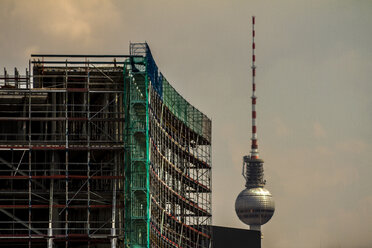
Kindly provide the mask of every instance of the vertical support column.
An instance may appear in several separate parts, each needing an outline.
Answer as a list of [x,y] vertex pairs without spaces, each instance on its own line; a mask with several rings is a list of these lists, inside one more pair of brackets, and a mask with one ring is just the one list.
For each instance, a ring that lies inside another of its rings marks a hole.
[[127,207],[126,203],[127,191],[126,192],[127,186],[127,173],[126,175],[127,169],[127,151],[126,153],[127,146],[126,141],[127,143],[127,119],[126,121],[127,113],[127,93],[126,79],[127,65],[128,64],[124,63],[123,68],[123,95],[121,104],[122,110],[122,116],[125,120],[122,126],[122,130],[123,152],[124,150],[123,156],[123,160],[122,171],[124,178],[122,190],[123,190],[123,195],[122,203],[124,208],[122,217],[123,225],[122,224],[123,230],[121,231],[121,235],[123,235],[123,241],[124,246],[126,244],[127,236],[127,231],[126,233],[127,227]]
[[14,77],[15,82],[15,86],[18,90],[19,84],[19,73],[17,69],[18,68],[14,68],[14,75],[15,79]]
[[124,178],[125,176],[124,183],[124,245],[129,247],[130,243],[130,235],[131,229],[130,210],[131,212],[130,205],[130,151],[129,136],[129,100],[130,90],[129,83],[130,85],[129,79],[127,76],[127,66],[128,65],[124,64],[123,75],[123,80],[124,88],[123,97],[124,119],[125,117],[124,128],[124,133],[123,137],[124,145]]
[[[29,75],[27,79],[28,91],[28,116],[29,120],[28,133],[28,137],[29,143],[28,141],[29,149],[29,156],[28,163],[29,169],[28,174],[29,172],[28,189],[28,204],[29,202],[28,210],[29,214],[28,219],[28,226],[29,240],[28,242],[29,248],[31,248],[32,243],[31,240],[31,225],[32,217],[31,219],[32,209],[32,179],[31,181],[32,173],[32,158],[31,151],[32,151],[31,147],[32,143],[31,138],[32,140],[31,131],[32,131],[31,126],[31,116],[32,118],[31,111],[31,84],[30,77]],[[29,60],[29,71],[31,66],[31,62]]]
[[90,71],[89,62],[88,60],[87,69],[87,83],[86,88],[87,86],[87,91],[85,96],[86,112],[87,110],[86,116],[87,114],[87,129],[86,127],[87,135],[87,148],[88,146],[87,155],[87,178],[88,176],[87,183],[87,213],[87,226],[88,244],[88,248],[90,247],[90,216],[91,212],[90,201],[91,201],[90,197],[91,184],[90,179],[91,167],[90,162],[91,158],[90,141],[91,126],[90,121]]
[[[116,196],[117,184],[117,180],[116,178],[112,180],[113,193],[112,198],[112,206],[111,227],[111,248],[115,248],[117,247],[117,243],[116,222],[116,201],[117,203]],[[112,172],[112,176],[117,176],[118,167],[118,157],[115,151],[114,160],[114,167]],[[118,99],[116,92],[115,95],[115,104],[114,111],[116,112],[114,117],[116,117],[117,113]],[[115,136],[114,134],[115,139],[117,139],[116,132],[117,134],[116,128],[116,124],[114,125],[115,129]],[[110,113],[107,113],[107,118],[110,118]],[[108,127],[107,129],[107,133],[109,133]]]
[[[53,202],[54,184],[54,179],[51,178],[50,181],[50,187],[49,191],[50,196],[49,201],[49,214],[48,229],[48,233],[47,238],[48,236],[48,248],[53,248]],[[52,158],[51,165],[50,174],[52,175],[54,174],[55,160],[55,153],[56,152],[52,151]]]
[[69,244],[68,237],[69,232],[68,231],[68,226],[69,228],[68,221],[68,217],[69,205],[68,207],[69,201],[69,194],[68,196],[69,190],[68,179],[69,175],[68,170],[68,122],[68,63],[66,59],[65,78],[65,97],[64,101],[65,109],[65,206],[65,235],[66,239],[65,243],[65,247],[68,248]]
[[149,135],[149,101],[151,100],[149,94],[149,83],[148,79],[149,77],[147,68],[148,68],[147,62],[146,64],[145,84],[145,88],[146,110],[146,221],[147,231],[146,229],[147,235],[147,248],[150,248],[150,195],[150,159],[149,148],[150,144]]
[[8,84],[8,80],[7,79],[8,77],[7,72],[5,66],[4,69],[4,85],[7,86]]
[[[25,143],[27,140],[27,121],[24,121],[23,124],[23,137],[22,137]],[[26,86],[25,84],[26,89],[29,89],[29,72],[26,68]],[[27,103],[25,100],[23,107],[23,117],[27,117]],[[30,122],[29,120],[28,124]]]
[[[54,180],[52,177],[50,180],[50,187],[49,192],[50,196],[49,201],[49,211],[48,232],[48,248],[52,248],[54,244],[53,241],[53,217],[54,187]],[[52,112],[51,114],[53,119],[57,118],[57,102],[56,97],[57,93],[54,92],[49,94],[51,94],[51,101],[52,107],[51,105]],[[51,123],[51,137],[52,143],[56,142],[57,138],[56,131],[56,121],[54,120]],[[51,162],[50,175],[54,175],[55,171],[55,159],[56,161],[55,155],[55,151],[51,151],[52,153]],[[56,79],[53,79],[53,87],[56,87]],[[46,134],[46,139],[47,137],[47,132]]]
[[[111,248],[116,248],[117,243],[116,228],[116,187],[117,179],[113,179],[113,187],[112,206],[112,210],[111,229]],[[114,168],[113,175],[116,176],[117,174],[117,167],[118,161],[117,156],[115,153],[114,164]]]

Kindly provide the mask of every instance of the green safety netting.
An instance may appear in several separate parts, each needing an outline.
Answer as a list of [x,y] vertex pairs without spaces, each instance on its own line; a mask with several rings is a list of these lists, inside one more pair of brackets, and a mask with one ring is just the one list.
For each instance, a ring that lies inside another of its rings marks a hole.
[[210,119],[197,109],[189,103],[173,88],[167,80],[163,76],[163,87],[162,85],[163,93],[163,102],[173,114],[187,126],[195,132],[210,141],[210,135],[211,123]]

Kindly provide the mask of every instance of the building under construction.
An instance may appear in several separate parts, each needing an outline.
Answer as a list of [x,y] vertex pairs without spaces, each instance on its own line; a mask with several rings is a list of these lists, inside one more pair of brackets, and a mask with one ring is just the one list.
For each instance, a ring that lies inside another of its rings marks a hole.
[[211,120],[184,99],[170,84],[160,72],[146,43],[131,43],[129,55],[31,55],[30,65],[23,76],[16,70],[0,75],[0,246],[31,247],[211,247]]

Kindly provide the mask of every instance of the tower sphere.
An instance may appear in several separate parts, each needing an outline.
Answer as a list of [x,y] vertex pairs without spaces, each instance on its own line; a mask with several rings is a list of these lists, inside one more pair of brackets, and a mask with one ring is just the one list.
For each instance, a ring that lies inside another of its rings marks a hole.
[[273,215],[275,210],[275,204],[272,196],[268,190],[264,188],[259,187],[255,188],[247,188],[242,191],[238,196],[235,203],[235,209],[238,216],[241,221],[246,224],[251,226],[251,229],[258,229],[259,231],[259,226],[263,225],[269,221]]

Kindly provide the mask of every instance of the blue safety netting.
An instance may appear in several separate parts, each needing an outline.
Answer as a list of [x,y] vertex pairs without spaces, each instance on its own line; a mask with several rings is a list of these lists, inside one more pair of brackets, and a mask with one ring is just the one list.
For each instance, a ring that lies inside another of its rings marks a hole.
[[162,80],[163,82],[163,76],[158,69],[158,68],[155,62],[150,49],[147,43],[146,44],[146,52],[147,66],[148,74],[150,78],[153,88],[156,90],[159,95],[162,100],[163,98],[163,85]]

